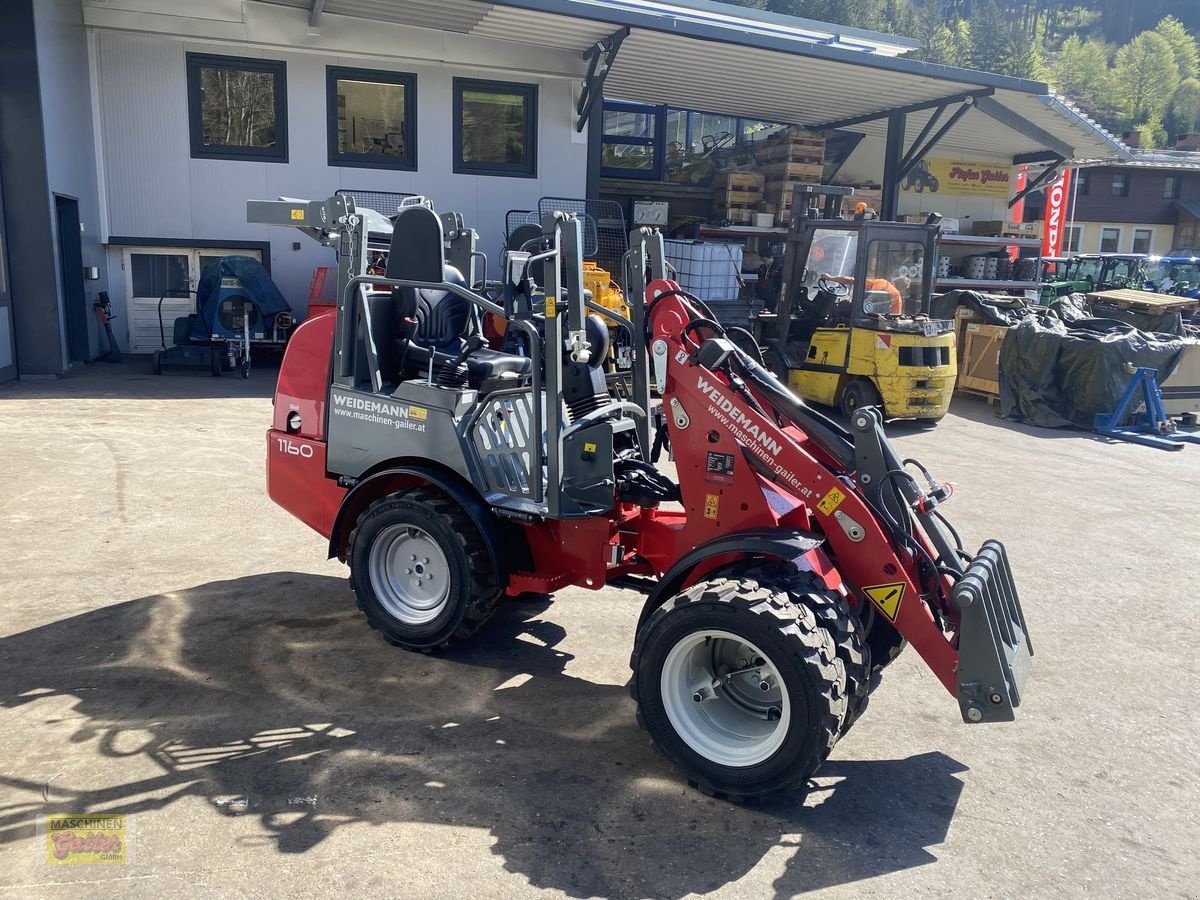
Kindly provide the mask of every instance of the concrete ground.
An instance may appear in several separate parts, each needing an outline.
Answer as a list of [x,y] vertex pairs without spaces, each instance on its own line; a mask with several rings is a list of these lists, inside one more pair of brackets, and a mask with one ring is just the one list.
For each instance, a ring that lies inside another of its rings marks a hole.
[[[369,631],[353,603],[342,565],[324,561],[324,541],[265,499],[263,455],[273,377],[150,376],[145,361],[91,366],[65,379],[0,387],[0,454],[7,478],[0,510],[0,892],[13,896],[294,896],[341,893],[423,897],[511,897],[539,892],[567,897],[1009,896],[1195,897],[1200,889],[1197,764],[1200,625],[1194,613],[1200,590],[1200,446],[1174,453],[1003,423],[981,402],[961,398],[936,430],[897,429],[896,441],[958,487],[948,511],[972,545],[997,535],[1010,549],[1038,654],[1019,722],[1010,725],[965,727],[954,702],[910,651],[887,672],[866,716],[838,746],[809,793],[742,808],[709,799],[688,788],[639,733],[625,685],[639,597],[627,591],[563,591],[551,604],[508,604],[477,639],[436,658],[394,650]],[[35,828],[45,815],[106,811],[128,815],[128,865],[50,866]]]

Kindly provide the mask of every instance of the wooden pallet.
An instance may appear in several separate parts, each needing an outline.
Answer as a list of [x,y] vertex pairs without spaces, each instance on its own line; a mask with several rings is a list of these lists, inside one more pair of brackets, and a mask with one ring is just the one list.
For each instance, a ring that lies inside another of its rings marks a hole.
[[1163,314],[1195,310],[1200,304],[1200,300],[1130,289],[1119,289],[1086,294],[1089,301],[1096,303],[1101,303],[1127,310],[1156,314]]
[[957,394],[977,397],[986,400],[989,406],[996,406],[999,402],[999,395],[990,392],[956,385],[955,392]]
[[985,394],[999,395],[999,351],[1009,329],[1005,326],[997,326],[974,322],[968,322],[962,333],[963,342],[958,379],[959,387]]

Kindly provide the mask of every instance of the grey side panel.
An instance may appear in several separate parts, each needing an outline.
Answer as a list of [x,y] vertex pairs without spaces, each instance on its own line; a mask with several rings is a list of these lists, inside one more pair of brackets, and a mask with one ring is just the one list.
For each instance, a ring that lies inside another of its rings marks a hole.
[[474,392],[447,390],[404,384],[391,396],[336,386],[330,387],[327,467],[332,474],[354,478],[390,460],[404,458],[431,459],[472,481],[458,433],[458,419],[474,400]]

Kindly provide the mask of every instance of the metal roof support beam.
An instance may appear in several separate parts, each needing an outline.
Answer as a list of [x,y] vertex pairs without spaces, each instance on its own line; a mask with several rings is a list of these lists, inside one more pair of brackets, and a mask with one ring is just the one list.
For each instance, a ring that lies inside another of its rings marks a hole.
[[1013,157],[1013,165],[1019,165],[1059,161],[1063,159],[1060,155],[1052,151],[1039,151],[1027,153],[1018,154]]
[[1060,156],[1056,156],[1054,162],[1045,169],[1034,178],[1008,202],[1008,208],[1012,208],[1028,195],[1056,177],[1060,166],[1065,160]]
[[923,146],[914,145],[907,156],[901,161],[899,174],[901,179],[909,173],[916,164],[928,154],[937,144],[961,119],[972,108],[973,102],[969,99],[964,102]]
[[812,126],[812,130],[821,130],[842,128],[890,117],[893,114],[906,114],[949,105],[958,102],[964,102],[969,99],[976,100],[991,96],[995,91],[991,87],[975,91],[967,92],[892,109],[884,109],[846,119],[834,121]]
[[908,165],[914,150],[920,146],[922,142],[936,125],[948,106],[944,104],[936,108],[910,147],[909,151],[905,156],[901,165]]
[[314,28],[319,26],[320,20],[326,0],[313,0],[309,11],[308,20],[308,27]]
[[895,221],[898,214],[898,204],[900,185],[903,176],[900,170],[903,156],[907,115],[901,112],[893,112],[888,116],[888,120],[884,167],[879,216],[883,221]]
[[615,60],[621,44],[630,32],[630,28],[626,26],[588,48],[583,54],[583,58],[589,62],[588,70],[577,106],[576,133],[582,133],[593,107],[603,94],[603,84]]
[[1029,139],[1035,141],[1064,159],[1068,159],[1074,157],[1074,148],[1033,123],[1021,117],[990,97],[981,97],[975,102],[980,111],[1009,128]]

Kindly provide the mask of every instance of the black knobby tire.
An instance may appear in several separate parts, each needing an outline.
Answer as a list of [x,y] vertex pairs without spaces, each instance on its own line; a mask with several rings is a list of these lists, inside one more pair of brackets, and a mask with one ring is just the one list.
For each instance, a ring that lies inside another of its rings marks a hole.
[[[419,487],[385,496],[372,503],[359,517],[348,540],[351,584],[359,607],[364,613],[370,626],[379,631],[388,642],[407,649],[428,651],[444,647],[453,641],[468,638],[491,617],[501,594],[498,579],[485,544],[472,520],[458,504],[433,488]],[[444,555],[448,580],[447,598],[433,620],[414,624],[398,617],[389,607],[387,599],[373,582],[371,572],[372,544],[408,525],[422,532]]]
[[[638,723],[649,732],[652,745],[678,768],[693,785],[708,794],[738,802],[801,786],[819,767],[835,745],[846,710],[846,676],[832,636],[820,623],[812,608],[795,605],[784,590],[736,576],[706,579],[672,598],[656,610],[638,632],[632,660],[631,693],[637,705]],[[674,648],[710,630],[731,634],[761,650],[775,670],[781,691],[786,691],[791,709],[781,743],[769,756],[752,764],[740,766],[722,764],[694,750],[672,724],[663,695],[663,668]]]
[[857,614],[842,595],[830,589],[815,572],[799,570],[789,563],[764,563],[746,571],[744,578],[776,590],[785,591],[794,604],[805,606],[812,610],[818,621],[833,638],[838,658],[842,662],[846,675],[846,712],[839,729],[839,736],[844,735],[867,708],[871,687],[872,662],[871,649],[866,641],[866,632]]
[[849,420],[857,409],[866,406],[877,406],[883,411],[882,399],[877,389],[867,379],[856,378],[849,381],[843,389],[840,401],[840,409],[844,417]]
[[880,672],[897,658],[907,645],[907,641],[895,628],[870,602],[864,598],[861,607],[863,613],[860,617],[864,627],[865,641],[871,655],[871,691],[878,685]]

